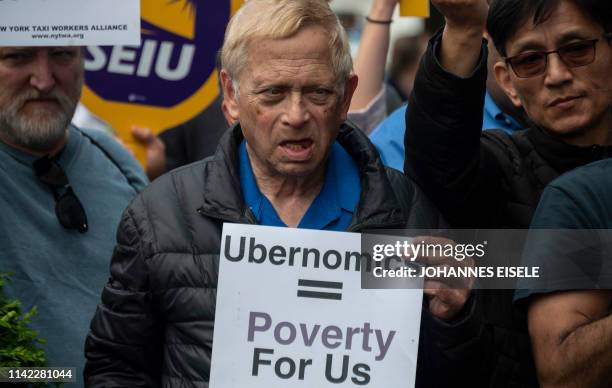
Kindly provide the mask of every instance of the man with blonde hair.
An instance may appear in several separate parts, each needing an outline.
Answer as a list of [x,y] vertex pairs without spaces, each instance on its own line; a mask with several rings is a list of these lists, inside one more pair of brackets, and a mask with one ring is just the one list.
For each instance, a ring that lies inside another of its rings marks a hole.
[[[210,372],[221,233],[224,222],[356,232],[369,228],[438,228],[439,217],[414,185],[399,172],[383,167],[376,150],[363,133],[344,122],[356,83],[345,33],[325,0],[250,0],[230,21],[222,51],[222,82],[227,114],[235,124],[222,139],[215,156],[174,171],[153,182],[124,213],[111,266],[111,277],[102,294],[102,302],[94,316],[86,345],[86,382],[91,387],[126,386],[192,386],[207,387]],[[468,294],[454,291],[430,296],[431,319],[453,319],[465,302]],[[435,368],[437,364],[419,361],[420,366]],[[435,352],[421,352],[429,357]]]

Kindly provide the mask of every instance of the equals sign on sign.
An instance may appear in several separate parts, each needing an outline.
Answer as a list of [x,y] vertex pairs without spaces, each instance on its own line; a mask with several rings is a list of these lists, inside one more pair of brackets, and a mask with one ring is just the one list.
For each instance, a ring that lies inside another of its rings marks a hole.
[[[339,282],[334,282],[302,279],[298,279],[298,286],[297,295],[298,297],[313,298],[323,299],[340,300],[342,299],[342,295],[341,291],[343,287],[343,283]],[[307,290],[303,289],[299,289],[299,287],[308,288]]]

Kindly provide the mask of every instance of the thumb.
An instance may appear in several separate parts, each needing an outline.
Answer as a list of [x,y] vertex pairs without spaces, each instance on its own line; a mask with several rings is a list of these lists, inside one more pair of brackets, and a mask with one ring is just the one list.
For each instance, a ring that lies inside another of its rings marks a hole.
[[149,128],[134,126],[131,128],[131,132],[135,139],[139,142],[145,145],[146,145],[152,142],[155,138],[152,131]]

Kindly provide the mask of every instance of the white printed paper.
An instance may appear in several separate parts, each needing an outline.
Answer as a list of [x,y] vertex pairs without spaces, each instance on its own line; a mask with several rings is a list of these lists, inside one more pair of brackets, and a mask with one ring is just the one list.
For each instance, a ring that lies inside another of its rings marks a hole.
[[78,46],[93,45],[138,45],[140,41],[140,0],[0,0],[0,46],[59,46],[74,45]]
[[354,253],[360,255],[361,241],[359,234],[232,224],[224,224],[220,260],[210,388],[339,387],[413,387],[415,381],[423,289],[361,290],[361,274]]

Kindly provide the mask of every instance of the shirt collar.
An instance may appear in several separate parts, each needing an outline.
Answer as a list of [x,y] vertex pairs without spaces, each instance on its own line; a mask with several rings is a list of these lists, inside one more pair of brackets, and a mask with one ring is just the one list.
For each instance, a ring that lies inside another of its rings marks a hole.
[[513,117],[504,113],[494,101],[488,91],[487,91],[485,95],[485,101],[484,108],[487,114],[498,122],[499,126],[504,128],[508,127],[514,130],[519,130],[523,128]]
[[243,140],[240,144],[238,153],[240,181],[246,205],[250,208],[259,224],[260,223],[263,215],[262,211],[263,195],[258,188],[246,150],[246,140]]
[[359,201],[360,191],[354,189],[360,187],[360,181],[359,172],[356,163],[344,148],[336,141],[332,146],[328,167],[331,166],[326,177],[326,184],[333,185],[336,192],[336,200],[337,206],[348,212],[354,212]]
[[331,148],[327,166],[325,179],[321,191],[317,196],[300,222],[299,227],[315,229],[327,229],[331,225],[341,219],[342,215],[352,215],[358,203],[360,194],[360,185],[358,169],[355,163],[350,156],[338,142],[334,142]]
[[[353,213],[359,201],[360,193],[360,182],[358,168],[350,156],[338,142],[334,142],[330,151],[324,182],[321,190],[305,214],[298,227],[305,227],[319,229],[323,229],[328,225],[340,218],[343,211]],[[246,143],[244,139],[239,146],[238,154],[240,171],[240,180],[246,205],[250,208],[257,221],[261,224],[265,211],[270,211],[271,206],[266,206],[269,202],[260,191],[257,185],[246,149]]]

